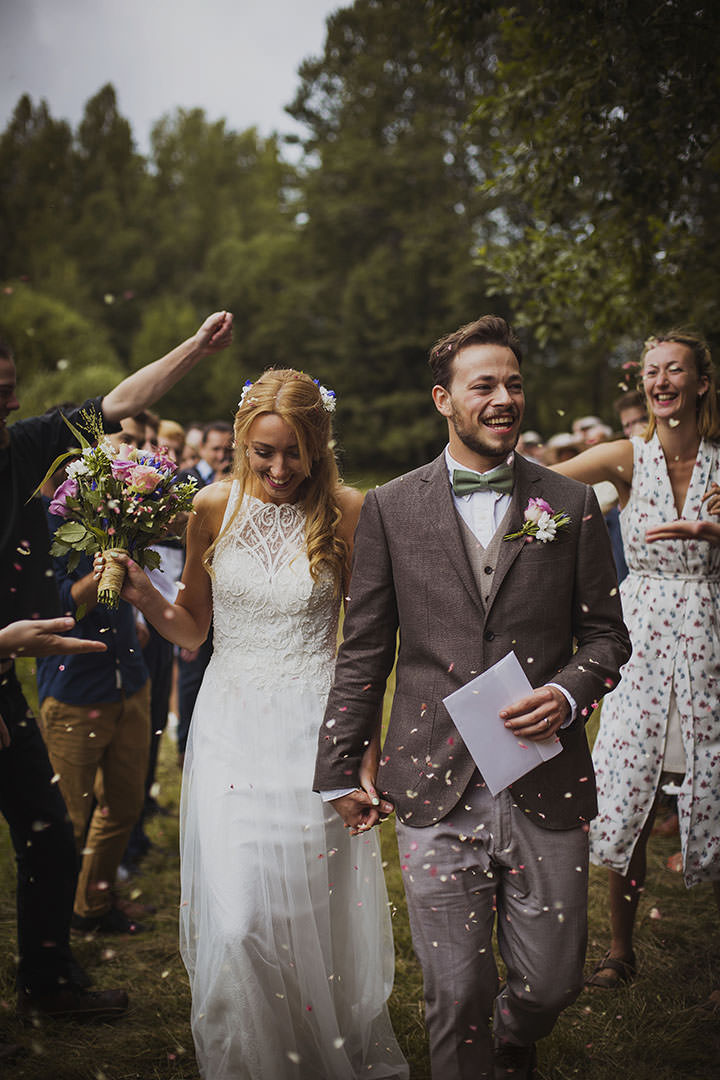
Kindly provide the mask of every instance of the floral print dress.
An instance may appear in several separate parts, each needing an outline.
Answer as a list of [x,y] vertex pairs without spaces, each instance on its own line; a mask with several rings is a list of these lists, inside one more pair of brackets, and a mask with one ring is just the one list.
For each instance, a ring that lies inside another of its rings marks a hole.
[[[720,592],[720,547],[701,540],[644,541],[648,527],[678,518],[662,448],[656,435],[647,443],[640,437],[633,438],[634,464],[631,498],[621,513],[621,527],[629,574],[621,586],[624,617],[634,649],[617,689],[605,698],[593,757],[598,783],[599,814],[590,827],[591,860],[625,874],[636,842],[651,809],[663,772],[670,716],[677,716],[687,767],[677,795],[685,882],[688,886],[703,881],[720,879],[720,634],[718,627]],[[681,517],[688,520],[711,517],[701,500],[713,480],[720,480],[720,445],[703,440],[699,448]]]

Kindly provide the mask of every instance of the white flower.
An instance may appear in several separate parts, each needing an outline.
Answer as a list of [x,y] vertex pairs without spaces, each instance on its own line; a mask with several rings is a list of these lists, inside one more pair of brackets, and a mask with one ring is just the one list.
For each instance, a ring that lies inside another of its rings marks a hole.
[[91,475],[91,471],[85,461],[81,458],[70,463],[67,468],[66,473],[69,478],[74,478],[87,476]]
[[540,515],[537,521],[537,526],[536,539],[543,543],[554,540],[557,530],[557,525],[552,516],[544,510]]
[[106,437],[105,439],[99,441],[95,447],[89,447],[83,450],[83,458],[93,460],[97,457],[105,457],[108,461],[116,456],[116,450]]
[[335,392],[326,388],[322,385],[318,384],[318,388],[325,411],[332,413],[335,411],[336,405],[336,397]]

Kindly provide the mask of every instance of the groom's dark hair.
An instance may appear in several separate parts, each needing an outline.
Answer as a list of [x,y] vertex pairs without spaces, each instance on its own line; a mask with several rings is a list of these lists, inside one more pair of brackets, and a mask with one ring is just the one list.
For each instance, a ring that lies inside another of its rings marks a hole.
[[429,363],[432,370],[435,385],[448,389],[453,373],[453,361],[458,352],[465,347],[473,344],[506,346],[514,353],[520,367],[522,363],[522,351],[520,343],[509,324],[501,317],[493,315],[485,315],[442,338],[432,347],[429,356]]

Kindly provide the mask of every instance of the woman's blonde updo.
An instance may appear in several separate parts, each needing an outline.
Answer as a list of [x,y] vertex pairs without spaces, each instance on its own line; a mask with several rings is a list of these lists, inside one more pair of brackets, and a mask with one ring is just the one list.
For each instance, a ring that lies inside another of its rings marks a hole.
[[[341,483],[333,450],[331,417],[326,405],[327,391],[322,395],[319,387],[307,374],[290,369],[268,369],[254,383],[246,385],[234,421],[235,452],[232,478],[238,480],[243,494],[250,492],[253,475],[246,452],[249,431],[254,421],[263,414],[276,414],[289,426],[296,436],[302,470],[306,477],[298,491],[298,501],[302,503],[306,513],[306,547],[312,578],[317,579],[321,566],[326,566],[334,577],[337,590],[341,590],[348,554],[347,543],[336,535],[341,514],[336,496]],[[213,550],[222,536],[227,532],[240,507],[239,499],[235,511],[205,555],[205,563],[210,568]]]

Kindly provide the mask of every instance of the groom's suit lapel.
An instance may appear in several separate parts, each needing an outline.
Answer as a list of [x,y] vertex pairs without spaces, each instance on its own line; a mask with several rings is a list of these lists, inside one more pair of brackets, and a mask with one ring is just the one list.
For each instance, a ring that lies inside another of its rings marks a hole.
[[[483,606],[462,538],[460,521],[453,501],[444,452],[420,473],[420,482],[427,493],[420,504],[425,523],[429,522],[439,537],[443,549],[472,600],[482,610]],[[532,463],[515,454],[515,479],[510,508],[503,525],[504,534],[520,531],[524,522],[524,512],[531,497],[540,495],[535,486],[541,478],[541,471]],[[501,542],[491,590],[485,609],[489,612],[504,579],[527,542],[524,538]]]
[[439,539],[441,547],[460,578],[473,603],[482,610],[482,603],[462,538],[460,522],[453,499],[444,452],[440,456],[428,465],[420,474],[423,496],[420,506],[423,517],[423,525],[429,524]]
[[[540,494],[534,487],[540,478],[540,471],[520,455],[515,453],[515,479],[509,513],[504,524],[504,533],[509,534],[519,531],[524,523],[524,512],[527,507],[529,499]],[[522,538],[501,542],[491,590],[487,604],[487,610],[489,613],[504,579],[523,549],[527,541]]]

